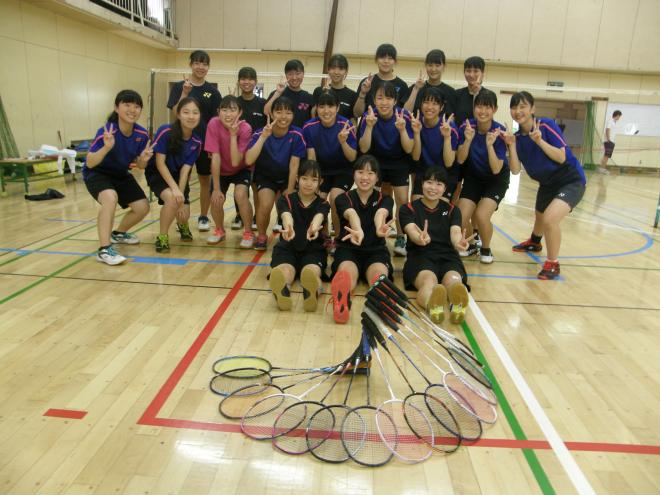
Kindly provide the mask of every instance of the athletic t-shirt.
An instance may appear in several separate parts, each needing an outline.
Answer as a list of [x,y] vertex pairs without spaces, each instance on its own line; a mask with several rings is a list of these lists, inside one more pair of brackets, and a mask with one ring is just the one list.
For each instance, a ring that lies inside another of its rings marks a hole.
[[[291,156],[296,156],[302,159],[306,157],[306,144],[302,134],[302,130],[297,127],[291,126],[286,134],[281,137],[276,137],[273,133],[268,137],[264,143],[261,151],[255,163],[255,172],[278,181],[288,177]],[[248,149],[252,148],[259,138],[264,129],[260,129],[254,133],[248,145]]]
[[[357,100],[358,94],[353,90],[344,86],[343,88],[337,89],[330,87],[330,89],[337,97],[339,101],[339,106],[338,113],[344,117],[349,119],[353,118],[353,108]],[[313,94],[314,105],[318,105],[318,100],[323,90],[324,89],[320,86],[315,88]]]
[[247,122],[253,130],[263,128],[267,122],[267,118],[264,111],[264,108],[266,101],[262,98],[255,95],[251,100],[245,100],[241,95],[239,99],[242,109],[242,113],[241,118]]
[[[404,150],[401,144],[401,137],[399,131],[395,126],[396,118],[396,114],[402,111],[406,122],[406,130],[408,135],[412,140],[413,134],[411,124],[411,116],[409,112],[399,107],[394,107],[392,115],[389,119],[380,118],[377,109],[374,108],[374,113],[378,119],[372,130],[372,139],[371,146],[368,152],[383,161],[384,169],[388,168],[386,164],[393,161],[400,160],[409,156]],[[358,141],[363,135],[366,128],[366,118],[367,112],[365,112],[362,117],[359,128],[358,137]]]
[[[470,146],[468,157],[466,161],[462,166],[466,168],[466,173],[482,180],[488,180],[496,175],[492,173],[489,163],[486,141],[486,134],[482,134],[476,130],[476,120],[470,118],[469,122],[475,130],[475,134]],[[498,136],[493,146],[497,157],[503,161],[503,166],[499,174],[505,173],[509,173],[507,154],[507,148],[502,138]],[[459,146],[465,142],[465,129],[467,124],[463,123],[459,129]],[[489,132],[495,129],[500,129],[505,130],[504,126],[493,120]]]
[[557,148],[564,148],[566,155],[566,161],[561,165],[547,156],[540,146],[535,143],[528,134],[522,134],[520,130],[516,134],[516,149],[519,159],[530,177],[537,181],[542,185],[561,185],[579,180],[586,185],[586,177],[583,169],[579,161],[574,155],[564,140],[560,129],[554,120],[547,118],[538,118],[539,128],[544,141]]
[[327,216],[330,210],[330,206],[328,202],[317,195],[313,201],[308,206],[304,206],[297,191],[290,194],[284,194],[278,198],[276,205],[279,217],[286,212],[291,213],[293,219],[295,236],[292,241],[287,241],[280,237],[279,243],[296,251],[309,251],[319,249],[323,249],[323,239],[320,234],[314,241],[308,241],[306,235],[308,229],[311,224],[314,217],[318,214],[322,214],[324,219],[323,224],[325,224]]
[[[311,117],[311,109],[314,104],[314,101],[311,95],[305,90],[295,91],[292,90],[287,86],[281,96],[286,97],[292,101],[294,105],[294,116],[292,124],[297,127],[302,127]],[[274,91],[269,94],[268,101],[269,101],[275,92]]]
[[[356,188],[338,196],[335,200],[335,205],[340,221],[341,227],[336,238],[338,245],[364,251],[372,249],[376,247],[386,247],[385,239],[376,235],[376,231],[374,217],[378,210],[383,209],[387,210],[387,216],[386,221],[391,220],[394,203],[391,196],[384,196],[378,191],[373,192],[366,203],[362,203]],[[350,223],[345,219],[344,214],[349,209],[354,209],[360,218],[361,226],[364,233],[364,237],[360,246],[353,245],[350,240],[342,241],[342,238],[348,234],[344,227],[350,227]]]
[[[329,127],[325,127],[317,117],[307,122],[303,128],[303,135],[308,149],[314,149],[316,154],[316,159],[321,166],[323,175],[336,175],[340,173],[352,170],[351,163],[345,156],[338,138],[338,135],[344,126],[348,119],[338,115],[335,124]],[[354,130],[349,133],[347,140],[347,145],[354,149],[357,149],[357,142]]]
[[[396,98],[395,105],[404,106],[408,92],[408,87],[405,81],[399,77],[395,77],[393,80],[385,81],[377,74],[373,76],[371,87],[365,98],[365,111],[368,106],[373,106],[375,93],[378,87],[384,82],[389,82],[394,85],[396,93]],[[359,98],[359,92],[362,84],[367,78],[363,78],[358,86],[357,94]]]
[[423,230],[425,221],[428,221],[428,232],[431,242],[425,246],[420,246],[408,239],[407,250],[409,256],[420,255],[439,256],[450,259],[460,259],[458,254],[451,242],[450,230],[452,226],[462,227],[462,220],[460,209],[443,201],[439,201],[435,209],[431,209],[425,206],[421,198],[401,207],[399,211],[399,221],[403,230],[407,225],[413,223]]
[[[199,126],[195,130],[196,134],[204,139],[206,132],[206,126],[211,119],[216,116],[220,104],[221,96],[215,85],[205,81],[202,85],[196,86],[194,84],[188,96],[194,98],[200,103],[201,109],[201,117]],[[181,98],[184,81],[179,81],[173,85],[168,100],[167,107],[171,109],[175,108]]]
[[[413,113],[415,113],[421,108],[422,96],[424,89],[429,87],[433,87],[439,90],[444,96],[446,101],[445,102],[442,113],[448,117],[453,113],[455,113],[456,101],[456,90],[442,81],[439,85],[432,85],[426,80],[424,87],[418,91],[415,102],[414,101]],[[407,95],[405,100],[407,101],[415,85],[414,84],[409,87]]]
[[468,87],[464,87],[455,91],[455,122],[460,126],[466,119],[470,119],[474,117],[474,99],[476,95],[470,94]]
[[610,129],[609,136],[609,141],[614,143],[617,131],[617,121],[616,121],[612,118],[611,118],[608,123],[606,127],[606,129]]
[[[115,144],[99,164],[92,168],[88,168],[86,160],[83,169],[83,179],[85,179],[92,173],[101,173],[117,177],[122,177],[129,173],[129,165],[134,162],[146,147],[149,137],[148,133],[145,128],[137,124],[133,125],[133,130],[130,136],[125,136],[119,129],[117,123],[113,123],[112,133],[115,139]],[[104,146],[103,137],[104,131],[104,127],[100,127],[97,131],[96,135],[90,147],[89,152],[97,152]],[[107,124],[108,128],[111,124]]]
[[156,153],[166,155],[165,162],[174,180],[178,181],[180,176],[180,172],[183,166],[187,165],[192,167],[195,163],[202,149],[202,142],[200,138],[194,134],[187,140],[183,140],[183,144],[178,154],[168,152],[169,141],[171,136],[171,124],[164,124],[156,132],[153,143],[154,155],[145,170],[145,175],[148,177],[160,174],[156,165]]
[[[440,130],[442,122],[439,118],[437,125],[428,128],[424,123],[422,118],[422,128],[420,133],[420,137],[422,148],[419,163],[422,164],[424,169],[434,165],[445,167],[443,149],[444,151],[444,143],[445,139]],[[455,124],[451,121],[450,125],[451,129],[451,148],[455,151],[458,145],[458,130]],[[448,170],[453,170],[453,167]]]
[[[228,129],[222,123],[218,117],[214,117],[208,124],[204,148],[206,152],[220,154],[221,165],[220,176],[232,176],[238,173],[243,169],[248,167],[245,162],[244,156],[239,165],[234,167],[231,162],[231,135]],[[237,145],[238,151],[244,155],[252,136],[252,130],[249,124],[244,121],[240,121],[237,136]]]

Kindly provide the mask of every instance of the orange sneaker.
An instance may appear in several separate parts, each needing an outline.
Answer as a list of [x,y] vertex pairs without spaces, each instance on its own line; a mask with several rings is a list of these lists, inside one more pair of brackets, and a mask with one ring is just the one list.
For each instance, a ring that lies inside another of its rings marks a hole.
[[331,283],[331,290],[333,301],[333,315],[336,323],[344,324],[348,322],[351,302],[350,301],[350,295],[352,284],[350,274],[344,270],[340,270],[334,276]]

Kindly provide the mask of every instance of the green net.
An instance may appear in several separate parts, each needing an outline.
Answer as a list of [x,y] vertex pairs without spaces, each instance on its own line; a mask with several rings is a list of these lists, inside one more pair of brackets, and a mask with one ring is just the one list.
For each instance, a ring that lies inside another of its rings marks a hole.
[[582,150],[580,160],[585,169],[596,169],[596,163],[593,156],[594,148],[594,141],[596,133],[595,118],[595,101],[586,101],[586,112],[584,128],[584,136]]
[[19,154],[13,134],[11,130],[1,97],[0,98],[0,158],[14,158],[19,156]]

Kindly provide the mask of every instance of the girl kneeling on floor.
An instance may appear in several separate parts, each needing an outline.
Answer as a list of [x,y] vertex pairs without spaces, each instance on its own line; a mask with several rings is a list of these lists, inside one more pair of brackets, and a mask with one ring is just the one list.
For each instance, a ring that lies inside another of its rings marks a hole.
[[316,310],[321,286],[321,274],[325,272],[327,261],[327,253],[323,245],[323,240],[319,235],[330,209],[329,203],[318,195],[319,186],[321,181],[321,168],[317,161],[304,160],[298,169],[297,182],[298,190],[288,194],[283,194],[277,201],[277,211],[282,220],[281,238],[273,248],[270,278],[270,287],[280,310],[290,310],[292,306],[290,286],[298,276],[303,289],[303,309],[312,312]]
[[407,290],[417,289],[417,303],[427,310],[431,318],[438,324],[444,320],[444,307],[449,295],[450,318],[453,323],[461,323],[464,319],[468,304],[467,274],[457,251],[468,249],[469,242],[462,230],[461,210],[442,200],[448,179],[446,169],[434,165],[425,170],[422,185],[422,197],[402,207],[399,212],[399,221],[408,237],[407,246],[408,255],[403,270],[404,285]]
[[155,242],[156,252],[168,252],[170,248],[168,231],[175,218],[181,241],[188,242],[193,240],[188,222],[190,215],[189,186],[188,182],[191,170],[200,154],[202,145],[201,138],[193,133],[201,118],[201,109],[197,100],[191,97],[185,97],[180,100],[176,108],[177,120],[172,124],[165,124],[156,131],[154,142],[154,156],[149,163],[145,172],[148,185],[162,207],[160,214],[160,230]]

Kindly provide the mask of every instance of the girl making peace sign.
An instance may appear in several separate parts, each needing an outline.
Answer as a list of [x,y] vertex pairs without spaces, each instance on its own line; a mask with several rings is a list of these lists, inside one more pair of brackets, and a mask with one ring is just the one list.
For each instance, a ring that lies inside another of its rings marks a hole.
[[[146,129],[137,124],[143,105],[141,96],[133,90],[122,90],[116,96],[114,110],[103,127],[99,129],[87,155],[83,170],[83,178],[88,191],[101,205],[97,225],[100,244],[96,257],[98,261],[111,265],[118,265],[127,259],[115,250],[111,243],[138,244],[138,238],[127,231],[142,220],[149,212],[149,204],[143,191],[129,171],[130,168],[145,168],[153,155],[153,150]],[[124,216],[116,230],[112,229],[117,203],[123,208],[130,208],[129,212]]]
[[447,171],[443,168],[436,166],[425,169],[422,184],[423,197],[405,205],[399,211],[399,222],[408,236],[407,252],[408,256],[403,269],[403,277],[406,289],[411,290],[418,289],[417,301],[421,307],[426,309],[433,320],[439,324],[444,318],[444,305],[449,295],[451,322],[458,323],[463,322],[468,304],[467,277],[465,269],[458,254],[458,250],[467,250],[469,243],[462,228],[461,211],[441,199],[443,195],[447,179]]

